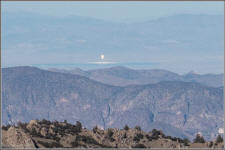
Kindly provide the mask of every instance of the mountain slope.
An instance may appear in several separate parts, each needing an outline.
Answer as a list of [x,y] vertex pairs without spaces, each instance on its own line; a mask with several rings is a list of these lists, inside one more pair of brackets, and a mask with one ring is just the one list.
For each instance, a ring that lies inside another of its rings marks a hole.
[[125,67],[118,66],[114,67],[101,69],[98,69],[85,71],[78,68],[69,70],[52,68],[48,69],[48,70],[56,72],[62,72],[76,74],[87,77],[89,78],[103,83],[112,85],[117,86],[125,86],[135,84],[148,84],[157,83],[161,81],[174,81],[195,82],[200,83],[202,84],[213,87],[219,87],[223,86],[224,82],[224,74],[204,74],[202,75],[190,72],[190,73],[184,75],[180,75],[166,70],[160,69],[142,70],[138,70],[132,69]]
[[[79,120],[83,121],[81,118],[85,119],[84,121],[91,124],[96,124],[100,121],[91,119],[93,118],[97,118],[100,114],[102,107],[107,104],[108,99],[112,97],[120,88],[115,87],[106,85],[90,80],[87,78],[76,75],[57,73],[46,71],[31,67],[15,67],[15,68],[2,69],[3,75],[3,89],[2,87],[3,94],[2,96],[3,100],[2,102],[4,110],[3,111],[3,122],[13,121],[14,123],[18,118],[18,120],[27,121],[33,118],[41,119],[39,118],[57,119],[62,120],[66,119],[70,121]],[[88,114],[89,118],[82,117],[87,116]]]
[[224,117],[223,114],[224,109],[223,104],[223,88],[215,88],[209,87],[196,83],[176,81],[165,81],[154,84],[140,85],[133,85],[122,87],[111,86],[94,81],[82,76],[64,73],[51,72],[32,67],[15,67],[3,69],[2,88],[3,124],[17,122],[18,120],[27,121],[34,119],[65,120],[72,122],[79,120],[87,127],[91,128],[97,125],[102,128],[115,127],[121,128],[126,124],[132,127],[139,125],[146,131],[148,131],[156,126],[164,132],[169,135],[180,137],[189,137],[191,140],[197,132],[201,132],[206,139],[210,139],[215,138],[219,128],[223,128]]

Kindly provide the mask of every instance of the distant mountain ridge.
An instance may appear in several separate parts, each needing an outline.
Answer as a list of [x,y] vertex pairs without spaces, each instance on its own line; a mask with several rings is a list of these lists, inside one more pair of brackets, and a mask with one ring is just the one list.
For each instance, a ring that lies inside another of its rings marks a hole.
[[114,67],[102,69],[89,70],[85,71],[79,68],[65,70],[65,69],[50,68],[47,70],[51,71],[68,73],[75,74],[87,77],[94,80],[107,84],[117,86],[125,86],[135,84],[139,85],[157,83],[161,81],[178,81],[191,82],[195,82],[214,87],[220,87],[224,85],[224,74],[202,74],[204,75],[197,74],[193,72],[187,73],[189,74],[181,75],[166,70],[160,69],[138,70],[132,69],[125,67],[119,66],[115,66],[117,67]]
[[[190,69],[199,70],[204,73],[206,69],[215,72],[221,72],[223,67],[224,43],[224,15],[207,15],[202,14],[198,15],[185,14],[170,16],[144,22],[130,23],[131,24],[121,23],[116,23],[87,17],[75,16],[61,17],[24,13],[10,13],[6,12],[2,17],[4,21],[3,28],[6,29],[2,31],[4,35],[2,44],[9,49],[4,52],[4,58],[11,58],[14,60],[6,59],[2,64],[6,66],[11,66],[19,64],[39,64],[42,57],[42,63],[48,64],[53,63],[67,63],[96,61],[100,53],[105,55],[106,60],[118,62],[122,61],[127,62],[133,60],[140,62],[156,61],[160,63],[159,66],[165,66],[169,70],[178,70],[182,72],[187,72],[186,68]],[[54,50],[54,60],[49,60]],[[15,59],[19,57],[25,59]],[[203,64],[206,68],[202,69]],[[66,54],[61,52],[65,50]]]
[[193,139],[197,132],[201,132],[206,139],[211,139],[215,138],[218,132],[219,128],[223,128],[224,118],[223,113],[224,109],[223,98],[223,87],[217,88],[205,86],[201,84],[192,82],[172,81],[162,81],[154,84],[138,85],[132,85],[124,87],[113,86],[101,83],[87,78],[83,76],[65,73],[54,72],[43,70],[33,67],[12,67],[12,68],[2,68],[2,113],[3,123],[14,123],[18,121],[28,121],[32,119],[41,119],[45,118],[51,120],[68,120],[68,122],[81,121],[86,127],[91,128],[97,125],[103,128],[114,127],[121,128],[126,124],[132,127],[137,125],[141,126],[143,130],[148,131],[154,128],[161,129],[166,134],[179,137],[186,137]]

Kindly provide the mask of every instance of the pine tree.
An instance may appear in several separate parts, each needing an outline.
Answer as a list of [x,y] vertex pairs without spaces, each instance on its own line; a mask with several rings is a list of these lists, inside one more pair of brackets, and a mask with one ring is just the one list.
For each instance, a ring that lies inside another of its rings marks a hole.
[[197,134],[195,140],[194,138],[194,143],[205,143],[205,139],[203,138],[204,137],[199,134]]

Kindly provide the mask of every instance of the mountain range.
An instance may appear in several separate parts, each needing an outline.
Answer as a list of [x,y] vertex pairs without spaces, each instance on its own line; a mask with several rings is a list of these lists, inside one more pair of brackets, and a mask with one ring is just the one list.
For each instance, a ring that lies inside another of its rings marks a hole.
[[[122,128],[127,124],[131,127],[138,125],[145,131],[149,131],[154,128],[161,129],[165,134],[178,137],[193,139],[199,131],[206,139],[212,139],[216,137],[220,128],[223,129],[224,117],[223,87],[212,87],[196,82],[188,82],[173,80],[173,76],[167,75],[162,71],[151,73],[139,71],[142,74],[152,74],[166,76],[171,81],[161,81],[156,78],[156,83],[137,85],[133,83],[125,86],[117,86],[106,84],[89,78],[85,75],[49,71],[30,66],[18,67],[2,68],[2,118],[3,124],[12,123],[19,121],[27,122],[33,119],[40,119],[57,120],[61,121],[66,120],[71,123],[79,121],[88,128],[92,128],[97,125],[98,127],[103,129],[111,127]],[[139,74],[132,73],[128,73],[116,74],[121,78],[126,75],[124,78],[131,79]],[[122,66],[115,69],[123,70]],[[107,69],[103,73],[111,70]],[[115,73],[112,68],[112,74]],[[130,69],[124,69],[125,72]],[[170,73],[174,75],[176,78],[176,74]]]
[[32,13],[26,13],[20,12],[16,13],[10,12],[4,12],[2,18],[3,22],[2,27],[3,36],[2,40],[3,52],[3,65],[7,66],[40,64],[40,58],[42,58],[41,64],[67,64],[72,63],[97,61],[100,54],[105,54],[105,61],[122,62],[151,62],[160,64],[152,67],[160,68],[164,68],[178,72],[186,72],[189,70],[198,70],[202,73],[213,72],[217,73],[222,72],[224,56],[224,15],[211,15],[201,14],[197,15],[191,14],[181,14],[173,16],[163,17],[158,19],[140,22],[128,23],[117,23],[94,18],[78,16],[70,16],[60,17],[43,15]]
[[135,84],[141,85],[142,84],[148,84],[157,83],[161,81],[177,81],[192,82],[196,82],[209,86],[216,87],[220,87],[224,85],[224,74],[198,74],[194,72],[190,72],[186,74],[182,75],[169,71],[161,69],[142,70],[132,69],[125,67],[119,66],[115,66],[117,67],[105,68],[101,69],[89,70],[86,71],[79,68],[71,69],[65,70],[67,69],[62,69],[52,68],[48,69],[49,71],[60,72],[75,74],[81,75],[100,82],[116,86],[125,86]]

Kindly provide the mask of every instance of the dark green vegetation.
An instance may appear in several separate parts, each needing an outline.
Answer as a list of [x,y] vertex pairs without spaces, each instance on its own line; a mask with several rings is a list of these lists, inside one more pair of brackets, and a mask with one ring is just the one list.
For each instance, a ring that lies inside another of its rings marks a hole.
[[223,141],[223,139],[221,135],[218,135],[216,141],[216,143],[222,143]]
[[133,148],[145,148],[147,147],[143,144],[137,144],[133,146],[131,147]]
[[5,125],[3,125],[2,128],[3,130],[7,130],[12,126],[9,124]]
[[61,148],[64,147],[60,144],[56,142],[49,143],[49,142],[38,141],[38,143],[39,143],[45,147],[48,148]]
[[204,137],[199,134],[197,134],[195,140],[194,138],[194,143],[205,143],[205,141]]
[[127,125],[125,125],[124,128],[124,130],[129,130],[129,126]]

